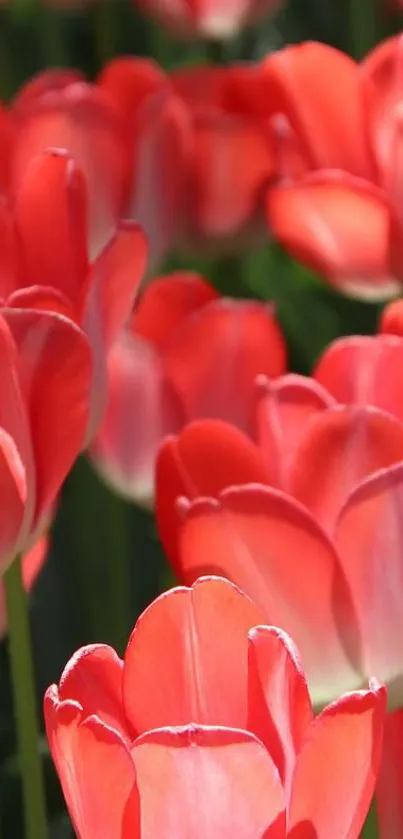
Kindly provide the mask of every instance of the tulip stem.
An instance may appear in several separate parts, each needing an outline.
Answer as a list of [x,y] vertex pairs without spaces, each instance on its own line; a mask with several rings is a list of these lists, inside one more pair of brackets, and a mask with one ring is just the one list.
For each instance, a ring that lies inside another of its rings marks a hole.
[[21,771],[26,839],[46,839],[47,833],[46,803],[43,770],[39,749],[39,736],[31,639],[27,596],[23,585],[21,569],[21,558],[17,557],[4,575],[4,582],[8,620],[10,665],[13,690],[14,711]]
[[378,29],[377,0],[362,0],[349,0],[349,15],[350,51],[353,57],[357,60],[361,60],[372,47],[377,43],[378,37]]

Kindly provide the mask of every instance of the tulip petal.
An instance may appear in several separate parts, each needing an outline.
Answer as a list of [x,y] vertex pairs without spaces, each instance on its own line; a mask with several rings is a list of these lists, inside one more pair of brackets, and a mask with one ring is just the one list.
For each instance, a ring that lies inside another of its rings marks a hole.
[[5,200],[0,199],[0,299],[5,300],[14,290],[22,279],[19,274],[19,269],[17,245],[17,240],[13,216],[9,207]]
[[102,722],[120,733],[123,739],[131,739],[130,725],[125,716],[122,701],[123,662],[112,648],[103,644],[92,644],[78,650],[71,658],[64,670],[59,682],[59,695],[60,701],[73,700],[81,706],[84,716],[90,716],[95,712]]
[[375,683],[369,691],[362,691],[345,695],[324,710],[311,725],[306,741],[299,755],[294,775],[289,816],[289,833],[290,839],[305,835],[302,827],[307,821],[311,826],[312,835],[320,839],[356,839],[360,832],[369,808],[375,785],[381,755],[382,739],[386,702],[386,690]]
[[207,305],[186,320],[167,350],[165,357],[166,370],[186,410],[188,418],[215,417],[227,420],[247,432],[253,427],[253,408],[256,376],[263,373],[270,377],[284,373],[286,362],[286,351],[284,339],[271,307],[251,301],[239,301],[220,299]]
[[108,404],[101,424],[91,448],[91,456],[96,469],[112,487],[126,497],[140,503],[149,504],[153,502],[155,463],[159,446],[167,435],[179,432],[185,421],[181,405],[165,374],[162,360],[147,343],[124,330],[108,353]]
[[[289,46],[273,53],[264,61],[262,68],[266,83],[267,99],[272,110],[285,115],[304,146],[307,159],[312,169],[333,168],[343,170],[370,180],[372,175],[372,166],[365,129],[365,114],[359,69],[356,63],[344,53],[325,44],[308,41],[302,44]],[[330,92],[328,79],[337,79]]]
[[49,152],[36,157],[28,166],[16,199],[16,224],[22,247],[22,259],[27,285],[55,287],[71,304],[74,310],[79,314],[84,292],[87,268],[85,182],[72,159],[60,152]]
[[270,475],[270,485],[288,490],[288,474],[300,442],[305,433],[307,425],[313,416],[334,404],[334,399],[313,379],[293,374],[289,374],[272,380],[262,376],[258,376],[258,393],[256,413],[256,438]]
[[53,92],[62,91],[67,87],[72,84],[85,81],[85,76],[76,69],[64,68],[50,68],[39,72],[28,80],[18,92],[12,103],[12,114],[15,119],[23,119],[25,114],[30,110],[34,110],[41,98],[47,95],[51,96]]
[[162,595],[149,606],[139,619],[129,641],[125,658],[123,692],[126,713],[137,733],[164,726],[199,724],[247,728],[247,673],[248,629],[263,620],[263,612],[240,591],[227,581],[217,578],[206,578],[197,581],[191,589],[176,588]]
[[169,438],[161,446],[156,463],[156,513],[159,535],[166,552],[175,569],[180,572],[180,565],[177,555],[178,531],[180,520],[175,507],[176,499],[181,495],[192,499],[200,496],[215,495],[228,486],[250,482],[269,483],[269,476],[257,446],[236,428],[219,420],[203,420],[188,424],[177,438]]
[[43,311],[56,313],[68,318],[74,322],[77,322],[77,314],[71,303],[63,294],[53,287],[35,286],[29,286],[15,291],[8,297],[6,303],[8,308],[26,309]]
[[392,335],[380,336],[353,336],[336,340],[327,348],[319,361],[314,374],[316,380],[330,391],[339,402],[347,404],[370,405],[377,407],[403,420],[403,339]]
[[159,351],[163,352],[175,337],[176,332],[188,316],[199,310],[206,304],[219,297],[214,288],[200,275],[196,273],[183,271],[156,278],[145,288],[135,310],[131,324],[133,332],[154,345]]
[[265,611],[266,623],[281,626],[292,637],[300,651],[315,702],[323,703],[343,689],[357,685],[361,680],[356,671],[359,666],[358,636],[348,590],[333,546],[308,512],[289,496],[268,487],[250,485],[230,488],[221,493],[219,500],[203,499],[190,505],[181,529],[179,558],[183,578],[189,582],[204,573],[213,573],[228,577],[250,596]]
[[386,716],[381,764],[376,787],[376,807],[378,819],[379,839],[401,839],[403,828],[403,799],[402,788],[403,776],[402,772],[403,762],[403,709],[398,710]]
[[143,839],[152,839],[157,836],[164,839],[174,836],[178,839],[229,839],[285,839],[286,833],[283,791],[274,765],[263,745],[247,732],[209,727],[190,727],[179,729],[158,730],[147,733],[136,742],[132,751],[139,787],[141,813],[141,835]]
[[403,337],[403,301],[399,299],[388,303],[382,311],[379,326],[379,332],[381,333],[398,335],[398,336]]
[[52,756],[55,763],[69,811],[78,835],[90,839],[102,837],[139,836],[139,805],[134,766],[128,748],[116,731],[100,722],[95,715],[84,718],[79,703],[71,701],[61,702],[55,684],[45,692],[44,711],[47,736]]
[[296,455],[290,477],[290,493],[305,505],[326,530],[331,534],[338,515],[351,491],[365,478],[378,470],[403,460],[403,424],[393,417],[374,408],[365,406],[339,406],[320,413],[312,419]]
[[89,249],[91,259],[95,258],[108,241],[122,212],[123,199],[128,175],[128,152],[124,122],[110,100],[99,87],[78,81],[58,89],[54,89],[46,94],[35,98],[21,116],[17,138],[14,148],[12,176],[14,191],[17,195],[31,161],[47,149],[64,149],[74,160],[84,176],[87,189],[88,205],[87,209]]
[[91,405],[91,415],[89,424],[91,437],[106,407],[107,391],[107,381],[106,360],[107,352],[130,315],[134,300],[145,270],[148,251],[146,240],[140,227],[132,222],[122,222],[117,233],[100,255],[92,267],[89,286],[89,291],[84,310],[84,328],[92,347],[94,369]]
[[142,103],[146,98],[162,88],[167,88],[169,84],[168,78],[163,71],[153,59],[140,57],[123,56],[112,59],[103,67],[97,80],[97,84],[109,95],[122,111],[122,115],[132,124]]
[[256,735],[266,746],[279,772],[288,802],[297,757],[300,751],[313,715],[306,679],[301,667],[297,653],[291,641],[285,633],[273,627],[260,626],[252,629],[249,634],[248,667],[248,729]]
[[90,350],[84,334],[70,321],[60,315],[37,311],[7,309],[2,311],[18,350],[21,382],[29,416],[37,482],[36,489],[36,527],[46,515],[82,446],[88,419],[89,393],[92,372]]
[[306,180],[300,184],[273,188],[268,191],[266,204],[269,226],[274,235],[292,256],[319,274],[331,284],[349,296],[371,300],[385,299],[398,293],[400,286],[399,280],[392,276],[389,261],[389,208],[385,198],[368,185],[345,176],[340,181],[330,177],[319,180]]
[[403,591],[403,568],[401,560],[403,548],[402,506],[403,502],[403,467],[401,463],[388,468],[364,481],[350,496],[341,512],[335,528],[335,543],[352,595],[364,648],[366,674],[376,673],[388,686],[389,701],[392,707],[400,704],[403,694],[403,668],[400,639],[403,631],[403,616],[401,606]]

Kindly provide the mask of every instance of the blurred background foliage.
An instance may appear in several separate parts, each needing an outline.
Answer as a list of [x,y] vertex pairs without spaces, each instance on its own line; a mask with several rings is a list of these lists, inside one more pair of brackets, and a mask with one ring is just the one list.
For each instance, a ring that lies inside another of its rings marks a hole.
[[[121,654],[129,631],[142,609],[173,580],[159,544],[152,514],[111,495],[82,456],[62,490],[49,558],[33,592],[31,609],[39,702],[47,685],[57,679],[67,659],[79,645],[95,641],[113,643]],[[399,14],[365,0],[289,0],[281,12],[219,51],[209,44],[177,42],[147,19],[127,0],[100,0],[76,9],[60,9],[40,4],[35,0],[12,0],[0,8],[0,97],[7,103],[28,78],[48,65],[78,67],[92,80],[106,61],[118,54],[152,55],[167,69],[204,60],[256,59],[286,43],[312,39],[324,41],[359,57],[378,41],[400,28]],[[277,246],[269,246],[243,258],[240,263],[198,264],[181,260],[180,267],[198,267],[225,294],[273,299],[288,342],[290,369],[307,374],[324,346],[340,334],[374,333],[379,313],[378,305],[344,299],[287,257]],[[18,839],[23,836],[18,775],[12,719],[12,707],[6,645],[4,640],[0,648],[0,798],[1,836]],[[51,839],[62,839],[71,835],[58,784],[43,739],[43,750],[47,773],[47,791],[52,822]],[[128,577],[123,581],[127,596],[126,605],[116,601],[115,592],[122,590],[122,580],[116,580],[117,568]],[[114,562],[115,551],[124,551],[129,559],[125,566]]]

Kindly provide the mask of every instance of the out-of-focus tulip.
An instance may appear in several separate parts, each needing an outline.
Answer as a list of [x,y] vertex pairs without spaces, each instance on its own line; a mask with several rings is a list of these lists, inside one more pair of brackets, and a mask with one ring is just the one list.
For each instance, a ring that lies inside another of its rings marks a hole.
[[[402,215],[403,105],[400,81],[403,51],[401,39],[397,37],[383,43],[367,56],[361,65],[332,47],[312,42],[286,48],[268,57],[260,68],[260,86],[266,95],[268,117],[273,131],[280,125],[293,140],[284,143],[279,136],[277,166],[280,182],[268,191],[266,208],[270,230],[292,255],[303,262],[345,294],[368,299],[385,299],[399,292],[403,281]],[[329,95],[327,79],[338,78]],[[255,105],[261,110],[262,92]],[[296,170],[296,156],[300,160]]]
[[0,521],[0,564],[3,572],[16,554],[24,550],[41,534],[48,523],[50,513],[61,485],[83,445],[88,422],[92,369],[90,348],[84,333],[69,319],[57,313],[8,307],[1,310],[0,321],[0,360],[2,391],[0,415],[0,479],[2,499]]
[[130,171],[124,203],[124,215],[139,222],[147,233],[150,245],[152,267],[156,267],[177,242],[182,230],[184,218],[188,210],[188,171],[191,136],[190,122],[186,107],[172,89],[168,78],[152,60],[126,57],[115,59],[106,65],[97,82],[103,93],[108,96],[119,111],[124,124],[130,153]]
[[25,174],[12,211],[4,205],[0,205],[0,235],[2,247],[0,261],[0,299],[12,307],[55,311],[70,318],[84,329],[91,345],[93,358],[91,410],[88,435],[92,434],[101,417],[106,398],[106,353],[128,317],[145,268],[147,249],[144,235],[139,227],[133,223],[122,222],[114,236],[92,264],[88,260],[86,238],[86,195],[85,180],[71,158],[60,152],[48,152],[34,159]]
[[271,306],[249,301],[237,301],[221,298],[205,280],[196,274],[179,273],[153,280],[145,290],[135,310],[130,329],[123,333],[109,354],[109,400],[104,419],[92,448],[93,460],[101,473],[120,493],[143,502],[152,500],[153,493],[155,457],[160,443],[166,435],[178,432],[188,421],[202,417],[220,417],[251,433],[254,421],[255,377],[259,372],[274,377],[284,372],[286,361],[285,343]]
[[234,0],[205,0],[197,6],[187,0],[181,0],[174,2],[167,0],[160,2],[153,0],[135,0],[145,13],[154,17],[180,37],[190,39],[200,38],[212,41],[226,41],[234,37],[247,27],[255,24],[264,17],[274,13],[282,6],[282,0]]
[[87,193],[88,246],[91,260],[97,256],[115,232],[119,221],[124,214],[124,202],[129,176],[129,150],[124,123],[118,110],[98,86],[87,83],[80,73],[70,70],[46,70],[25,85],[14,101],[11,113],[16,128],[11,165],[11,192],[17,195],[33,158],[50,148],[57,148],[65,151],[73,158],[85,177]]
[[274,837],[278,839],[307,835],[323,839],[357,839],[371,799],[379,763],[385,708],[386,690],[372,681],[369,689],[343,695],[314,718],[303,670],[291,641],[282,631],[262,624],[264,613],[230,583],[216,577],[199,580],[191,589],[177,588],[165,593],[146,609],[133,631],[123,662],[109,646],[94,645],[79,650],[66,666],[59,684],[47,689],[44,707],[48,740],[75,829],[82,839],[120,839],[187,838],[204,839]]
[[[44,565],[48,548],[48,539],[46,535],[39,539],[37,543],[22,556],[22,576],[25,589],[29,593],[34,585]],[[7,617],[4,587],[2,580],[0,580],[0,638],[2,638],[7,630]]]
[[380,321],[379,330],[382,333],[398,335],[403,338],[403,300],[399,299],[388,304],[383,310]]

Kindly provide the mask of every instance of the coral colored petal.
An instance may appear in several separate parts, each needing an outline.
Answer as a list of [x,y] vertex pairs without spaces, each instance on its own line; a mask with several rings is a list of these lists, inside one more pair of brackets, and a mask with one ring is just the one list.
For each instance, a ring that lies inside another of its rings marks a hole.
[[108,356],[108,402],[103,419],[91,448],[91,457],[98,471],[113,488],[128,498],[146,504],[152,503],[154,494],[154,480],[155,462],[160,444],[168,434],[178,433],[183,426],[185,419],[181,405],[165,374],[162,360],[150,345],[124,330],[111,349]]
[[219,296],[213,287],[199,274],[192,272],[177,272],[165,276],[154,278],[144,290],[135,310],[132,321],[131,326],[135,334],[150,342],[160,351],[164,351],[175,337],[176,332],[188,316],[199,310],[205,305]]
[[222,491],[219,500],[203,499],[192,504],[181,527],[179,556],[184,579],[190,581],[202,573],[214,573],[227,577],[237,584],[265,611],[266,622],[283,628],[295,642],[300,652],[315,702],[322,703],[342,690],[360,683],[358,637],[349,592],[333,546],[308,512],[289,496],[269,488],[250,485]]
[[381,764],[376,787],[376,808],[378,819],[379,839],[401,839],[403,832],[403,792],[402,788],[403,778],[403,710],[399,710],[386,716]]
[[166,440],[162,445],[156,461],[156,514],[160,538],[170,560],[178,573],[180,566],[178,562],[177,549],[178,531],[180,520],[175,508],[176,499],[182,495],[192,498],[208,495],[214,496],[227,486],[251,482],[269,483],[269,476],[258,449],[250,440],[233,426],[217,420],[204,420],[189,424],[177,439]]
[[399,299],[386,305],[382,312],[379,327],[379,332],[382,333],[398,335],[398,336],[403,337],[403,301]]
[[130,316],[135,297],[144,273],[148,252],[146,240],[140,227],[132,222],[121,222],[119,230],[95,262],[91,270],[88,295],[84,305],[83,326],[91,345],[94,369],[91,398],[91,410],[87,441],[91,439],[102,418],[106,406],[107,394],[107,352]]
[[19,190],[28,167],[33,158],[50,148],[64,149],[75,161],[85,178],[87,189],[88,205],[87,209],[89,249],[92,260],[105,245],[114,231],[118,219],[121,215],[124,193],[128,176],[128,148],[124,122],[110,100],[101,89],[83,82],[76,82],[58,90],[54,89],[46,95],[36,98],[21,119],[13,156],[12,181],[15,195]]
[[195,123],[194,144],[194,154],[192,164],[192,194],[193,204],[190,225],[190,234],[203,243],[204,239],[229,240],[233,243],[246,226],[255,220],[260,210],[263,191],[275,173],[275,160],[269,143],[257,124],[229,114],[210,112],[199,116]]
[[248,629],[263,620],[263,612],[242,593],[227,581],[217,578],[205,578],[196,582],[191,589],[176,588],[162,595],[148,607],[139,619],[129,641],[125,658],[123,694],[126,713],[138,734],[157,727],[193,724],[216,725],[241,728],[247,728],[247,673]]
[[151,58],[134,58],[125,56],[113,59],[104,66],[97,80],[97,84],[109,95],[122,111],[122,115],[132,124],[139,108],[147,97],[160,89],[168,86],[168,79],[162,70]]
[[4,300],[17,288],[22,279],[20,272],[20,266],[18,260],[17,240],[13,215],[6,201],[0,198],[0,299]]
[[77,313],[74,309],[71,302],[60,292],[55,288],[39,286],[31,286],[14,291],[7,299],[6,304],[8,308],[26,309],[43,311],[56,313],[68,318],[74,322],[77,322]]
[[78,835],[90,839],[97,839],[101,836],[116,837],[139,837],[139,805],[134,766],[128,748],[117,732],[102,723],[94,716],[84,719],[79,703],[71,701],[61,702],[55,684],[46,691],[44,706],[47,737],[71,817]]
[[135,765],[140,798],[142,839],[169,839],[174,836],[178,839],[247,839],[286,839],[284,796],[275,766],[262,744],[246,732],[226,728],[192,727],[152,731],[140,738],[134,745],[132,752]]
[[[300,45],[287,47],[270,55],[262,65],[268,99],[272,110],[284,114],[299,137],[311,169],[333,168],[347,171],[358,176],[371,179],[372,168],[365,128],[365,113],[358,66],[344,53],[322,43],[307,42]],[[338,79],[336,83],[329,92],[329,79]]]
[[356,336],[341,338],[329,345],[320,359],[314,373],[315,379],[329,390],[338,401],[345,404],[372,405],[392,414],[403,420],[403,341],[400,337],[389,335],[380,336]]
[[0,103],[0,193],[2,197],[9,195],[11,166],[15,143],[16,133],[16,127],[9,111],[5,106]]
[[184,217],[187,212],[188,162],[190,143],[190,119],[185,104],[168,92],[162,90],[147,99],[139,113],[135,128],[134,151],[132,166],[132,180],[127,215],[141,224],[147,235],[150,246],[150,261],[153,268],[159,264],[163,258],[175,245],[183,227]]
[[403,424],[391,416],[371,407],[348,407],[340,406],[323,412],[312,419],[296,455],[290,477],[290,493],[305,505],[328,532],[332,533],[337,516],[351,491],[365,478],[378,470],[403,460]]
[[123,662],[111,647],[101,644],[93,644],[79,649],[71,658],[64,670],[59,682],[59,695],[60,701],[71,700],[76,702],[81,706],[84,716],[90,716],[95,713],[102,722],[120,733],[123,738],[132,739],[132,733],[129,722],[125,717],[122,700]]
[[36,527],[47,514],[68,472],[81,449],[88,419],[89,393],[92,371],[90,350],[84,334],[70,321],[60,315],[37,311],[6,309],[3,313],[18,349],[22,389],[29,416],[36,473]]
[[280,630],[272,627],[260,626],[251,630],[249,634],[248,667],[248,730],[252,731],[266,746],[279,772],[288,802],[296,762],[313,715],[306,679],[301,667],[296,650],[287,635]]
[[298,758],[293,781],[290,809],[289,839],[305,835],[302,826],[308,822],[311,826],[311,835],[321,839],[356,839],[364,823],[374,790],[381,754],[386,702],[386,690],[374,683],[369,690],[345,695],[324,710],[310,727],[306,742]]
[[53,287],[62,293],[72,305],[73,311],[79,312],[85,290],[84,285],[87,271],[85,182],[72,159],[63,153],[45,153],[33,160],[26,171],[16,201],[16,224],[22,247],[22,258],[25,274],[25,285]]
[[385,40],[375,47],[366,57],[362,63],[360,70],[361,82],[365,99],[367,122],[367,130],[371,143],[378,170],[378,178],[382,185],[395,191],[397,185],[393,183],[395,160],[395,116],[401,101],[401,88],[403,80],[403,41],[399,35]]
[[313,379],[293,374],[289,374],[272,380],[262,377],[258,378],[258,388],[256,414],[256,439],[269,472],[271,485],[288,490],[288,475],[298,446],[305,433],[308,424],[312,417],[335,404],[333,397]]
[[[48,537],[45,536],[40,538],[35,545],[22,555],[22,572],[24,587],[28,593],[35,583],[38,576],[43,567],[46,558],[48,547]],[[4,583],[0,579],[0,638],[2,638],[7,629],[7,616],[4,587]]]
[[388,685],[389,704],[393,707],[401,704],[403,693],[403,663],[400,640],[403,632],[403,617],[401,605],[403,594],[403,568],[401,559],[403,548],[403,467],[401,463],[386,469],[362,483],[351,495],[341,513],[335,529],[335,542],[343,569],[348,581],[357,615],[364,648],[366,674],[375,673]]
[[77,82],[82,82],[85,80],[84,75],[77,70],[66,68],[51,68],[40,72],[28,80],[19,91],[12,104],[12,114],[15,119],[23,119],[25,114],[36,107],[41,97],[48,96],[57,91],[61,91],[68,86]]
[[261,373],[271,376],[282,375],[286,365],[286,351],[284,339],[271,307],[251,301],[237,301],[222,299],[212,302],[187,319],[168,348],[165,357],[166,370],[185,408],[189,420],[204,417],[217,417],[232,423],[248,433],[253,427],[253,406],[255,395],[255,377]]
[[385,299],[399,292],[400,283],[391,273],[389,262],[389,231],[390,217],[388,204],[383,196],[362,183],[356,184],[346,177],[339,181],[331,179],[316,181],[305,181],[300,184],[269,189],[266,204],[269,227],[274,235],[292,256],[323,276],[331,284],[349,296],[372,300]]

